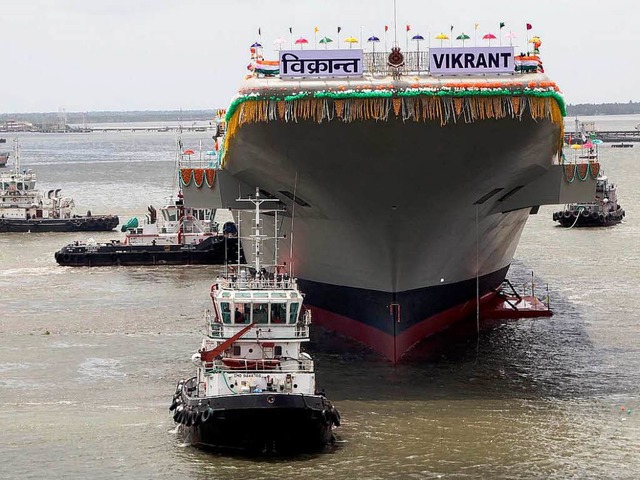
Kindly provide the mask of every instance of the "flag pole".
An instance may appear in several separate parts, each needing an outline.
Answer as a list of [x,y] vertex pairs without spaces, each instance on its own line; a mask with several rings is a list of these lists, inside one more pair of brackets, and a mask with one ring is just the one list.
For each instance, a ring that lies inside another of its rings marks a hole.
[[394,0],[394,46],[397,47],[397,2],[398,1]]
[[386,53],[388,51],[387,48],[387,26],[385,26],[384,33],[384,52]]
[[406,48],[406,52],[410,51],[409,50],[408,46],[409,44],[409,32],[410,28],[409,24],[406,24],[405,30]]

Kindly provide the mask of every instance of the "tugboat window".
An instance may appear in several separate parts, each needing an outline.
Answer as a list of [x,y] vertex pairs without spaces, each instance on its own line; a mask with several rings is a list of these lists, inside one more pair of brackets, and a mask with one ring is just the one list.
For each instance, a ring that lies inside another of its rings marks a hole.
[[284,323],[286,318],[286,303],[271,303],[271,323]]
[[227,302],[222,302],[221,305],[222,315],[222,319],[224,323],[231,323],[231,313],[230,304]]
[[253,306],[253,322],[260,324],[268,324],[268,305],[264,303],[255,303]]
[[290,308],[290,312],[289,323],[293,324],[296,323],[299,306],[299,303],[295,302],[296,303],[291,303]]
[[279,357],[277,356],[282,356],[282,346],[275,346],[274,349],[274,356]]
[[251,310],[250,311],[251,304],[235,303],[234,319],[234,323],[238,324],[242,324],[249,323],[249,321]]

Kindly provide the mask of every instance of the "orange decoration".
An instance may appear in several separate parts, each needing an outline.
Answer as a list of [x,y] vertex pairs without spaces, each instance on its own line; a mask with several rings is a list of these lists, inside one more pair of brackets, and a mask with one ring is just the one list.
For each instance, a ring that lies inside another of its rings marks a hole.
[[584,179],[586,176],[588,171],[589,165],[590,164],[584,163],[577,165],[578,171],[578,173],[581,179]]
[[566,164],[565,167],[565,177],[567,181],[570,181],[575,175],[575,169],[576,165],[574,164]]
[[202,169],[195,169],[193,170],[195,185],[197,188],[201,188],[203,186],[204,178],[204,170]]
[[181,168],[180,173],[182,181],[185,185],[189,185],[189,184],[191,180],[193,169],[191,168]]
[[207,184],[209,188],[213,188],[214,186],[215,173],[215,169],[205,169],[204,171]]

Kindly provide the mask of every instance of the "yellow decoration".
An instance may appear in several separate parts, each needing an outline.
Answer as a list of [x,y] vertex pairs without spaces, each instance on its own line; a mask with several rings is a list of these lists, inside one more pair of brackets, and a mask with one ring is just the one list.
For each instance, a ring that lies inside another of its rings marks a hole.
[[270,121],[296,122],[301,121],[314,121],[318,123],[329,121],[342,121],[347,122],[375,120],[380,121],[388,121],[390,115],[407,120],[426,122],[438,121],[441,126],[460,121],[467,123],[492,119],[519,118],[527,112],[536,121],[547,119],[558,127],[557,152],[562,151],[564,132],[562,111],[557,101],[552,97],[500,95],[502,96],[408,96],[368,98],[348,97],[343,99],[321,98],[298,98],[291,100],[250,99],[240,104],[228,122],[224,145],[226,152],[230,141],[242,125]]

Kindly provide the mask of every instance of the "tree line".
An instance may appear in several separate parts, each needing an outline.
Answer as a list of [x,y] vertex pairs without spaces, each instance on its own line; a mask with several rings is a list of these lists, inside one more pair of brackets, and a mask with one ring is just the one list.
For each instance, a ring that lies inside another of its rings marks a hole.
[[186,110],[164,111],[103,111],[81,112],[52,112],[0,114],[0,124],[9,120],[18,121],[25,121],[40,125],[47,125],[59,123],[64,116],[67,124],[111,123],[157,121],[172,121],[178,123],[187,123],[193,121],[212,120],[216,114],[215,108],[210,110]]
[[576,105],[568,104],[567,107],[567,112],[568,116],[582,116],[607,115],[640,114],[640,102],[629,101],[628,103],[607,103],[595,104],[591,103],[575,104]]

